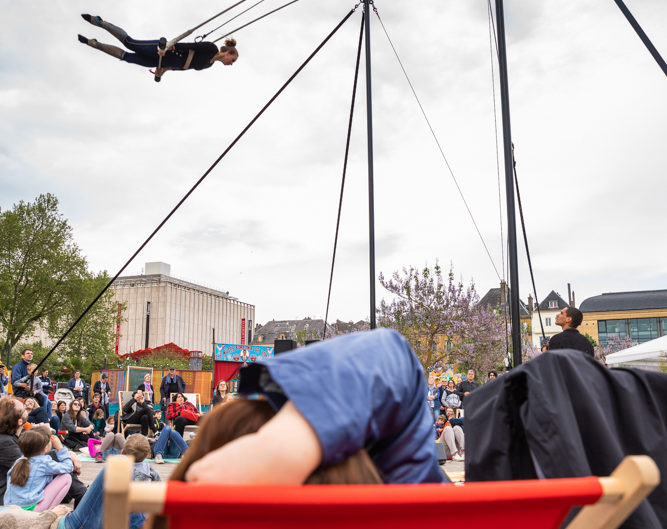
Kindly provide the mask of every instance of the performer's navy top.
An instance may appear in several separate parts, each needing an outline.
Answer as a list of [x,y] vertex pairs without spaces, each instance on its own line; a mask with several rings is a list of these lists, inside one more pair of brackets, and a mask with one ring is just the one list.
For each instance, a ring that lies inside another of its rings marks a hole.
[[194,56],[188,69],[200,70],[208,68],[212,65],[211,60],[219,51],[216,45],[211,42],[198,42],[196,43],[176,43],[173,48],[166,52],[161,62],[162,67],[171,68],[182,69],[187,59],[189,50],[194,50]]
[[323,465],[332,465],[343,461],[360,449],[365,448],[387,483],[415,483],[444,482],[446,478],[439,468],[433,438],[432,416],[426,401],[427,387],[421,364],[403,337],[395,331],[380,329],[335,338],[253,364],[241,370],[239,392],[245,394],[259,393],[265,395],[276,411],[290,399],[315,430],[323,450]]

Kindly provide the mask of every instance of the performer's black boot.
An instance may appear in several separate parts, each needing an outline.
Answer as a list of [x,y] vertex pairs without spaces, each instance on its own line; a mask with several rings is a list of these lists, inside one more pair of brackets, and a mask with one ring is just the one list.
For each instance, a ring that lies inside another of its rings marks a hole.
[[99,42],[95,39],[89,39],[81,35],[78,35],[78,39],[80,42],[99,50],[112,56],[119,59],[122,59],[125,53],[125,51],[115,46]]
[[81,14],[82,18],[87,21],[93,25],[100,27],[106,30],[119,40],[123,44],[128,35],[123,29],[109,22],[105,21],[99,16],[92,16],[88,14]]

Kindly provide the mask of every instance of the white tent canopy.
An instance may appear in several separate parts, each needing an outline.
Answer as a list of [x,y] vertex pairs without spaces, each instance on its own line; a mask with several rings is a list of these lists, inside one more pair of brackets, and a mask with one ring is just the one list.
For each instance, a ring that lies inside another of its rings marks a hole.
[[607,365],[622,364],[634,364],[648,367],[654,365],[658,368],[661,360],[667,362],[667,335],[605,356]]

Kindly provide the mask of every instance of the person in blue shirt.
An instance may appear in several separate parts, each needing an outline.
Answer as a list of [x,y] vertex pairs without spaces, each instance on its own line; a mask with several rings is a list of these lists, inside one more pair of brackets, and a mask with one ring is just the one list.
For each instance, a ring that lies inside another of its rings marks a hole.
[[20,382],[20,380],[28,375],[28,365],[32,362],[34,354],[31,349],[26,348],[21,353],[22,359],[12,368],[11,381],[13,392],[16,397],[24,398],[28,395],[29,389],[29,384],[26,382]]
[[[258,431],[227,444],[193,463],[185,474],[188,481],[233,483],[300,484],[317,468],[340,464],[364,447],[386,483],[439,483],[447,480],[438,465],[434,440],[432,415],[425,401],[427,387],[422,365],[404,338],[392,330],[378,329],[334,338],[273,358],[265,359],[242,369],[239,390],[244,395],[260,394],[278,412]],[[245,456],[253,452],[251,461]]]
[[0,364],[0,396],[2,395],[6,395],[7,393],[7,387],[9,383],[9,378],[6,373],[6,368],[4,364]]
[[[68,450],[64,448],[57,436],[52,436],[47,428],[37,427],[24,432],[19,438],[18,445],[24,457],[17,460],[8,473],[7,478],[7,489],[4,496],[4,504],[25,507],[35,506],[35,512],[41,512],[59,504],[66,494],[71,484],[71,477],[69,473],[73,471],[73,463]],[[54,447],[59,461],[54,461],[47,453]],[[53,480],[57,475],[57,481]]]

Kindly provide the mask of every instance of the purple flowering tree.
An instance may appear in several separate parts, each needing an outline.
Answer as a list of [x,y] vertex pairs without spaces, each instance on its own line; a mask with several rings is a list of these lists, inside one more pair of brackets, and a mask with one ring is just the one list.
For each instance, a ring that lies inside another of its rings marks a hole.
[[391,301],[382,300],[378,312],[378,322],[381,326],[394,328],[406,337],[426,369],[430,369],[437,363],[445,359],[483,372],[503,365],[504,353],[504,324],[500,315],[491,309],[478,305],[479,298],[472,281],[466,288],[462,281],[455,281],[453,268],[444,279],[441,267],[437,264],[432,268],[427,266],[420,270],[411,266],[393,274],[389,279],[380,274],[379,281],[394,297]]
[[627,336],[623,337],[616,337],[614,336],[609,338],[606,346],[597,345],[594,349],[595,357],[598,361],[604,362],[607,355],[629,348],[635,345],[630,337]]

